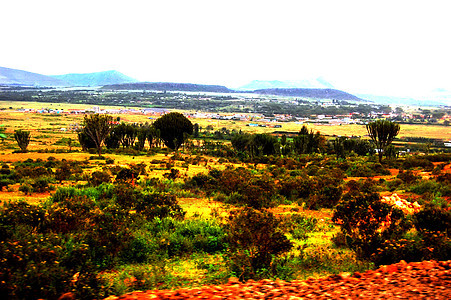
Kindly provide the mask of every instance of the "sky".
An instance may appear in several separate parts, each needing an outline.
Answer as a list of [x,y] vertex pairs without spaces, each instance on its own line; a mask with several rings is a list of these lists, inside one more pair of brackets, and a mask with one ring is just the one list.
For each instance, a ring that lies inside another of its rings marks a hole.
[[381,0],[377,1],[318,0],[314,1],[192,0],[141,1],[65,0],[52,1],[48,0],[6,0],[0,2],[0,66],[49,75],[116,70],[141,81],[166,81],[224,85],[231,88],[239,87],[253,80],[299,80],[323,77],[336,87],[348,92],[398,96],[418,95],[439,88],[451,90],[451,17],[451,1],[432,0],[428,1]]

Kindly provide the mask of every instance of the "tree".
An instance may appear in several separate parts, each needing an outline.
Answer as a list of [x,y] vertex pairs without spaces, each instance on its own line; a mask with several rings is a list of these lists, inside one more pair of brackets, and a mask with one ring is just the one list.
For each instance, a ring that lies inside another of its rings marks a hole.
[[99,156],[101,156],[102,150],[102,145],[105,139],[111,131],[111,125],[114,117],[107,115],[94,114],[92,115],[85,115],[84,120],[84,125],[83,132],[94,142]]
[[6,129],[2,123],[0,126],[0,140],[1,138],[3,142],[7,137],[5,133],[5,129]]
[[172,112],[173,113],[166,114],[156,120],[153,125],[156,129],[160,131],[160,136],[163,141],[167,147],[176,150],[184,143],[186,137],[184,133],[191,135],[193,132],[193,125],[190,120],[180,113]]
[[379,119],[366,125],[367,131],[371,139],[375,143],[377,150],[380,164],[382,161],[382,157],[384,152],[398,134],[400,130],[400,125],[394,122],[387,120],[381,120]]
[[29,144],[31,136],[30,132],[28,131],[19,130],[15,130],[14,135],[14,137],[18,144],[22,152],[27,152],[27,148]]
[[293,146],[295,150],[298,154],[302,154],[319,153],[324,150],[326,141],[324,137],[319,132],[315,133],[311,129],[309,133],[307,126],[304,125],[301,129],[297,136],[293,137]]
[[199,133],[200,127],[198,123],[195,123],[194,126],[194,135],[193,133],[194,138],[198,138],[199,137]]

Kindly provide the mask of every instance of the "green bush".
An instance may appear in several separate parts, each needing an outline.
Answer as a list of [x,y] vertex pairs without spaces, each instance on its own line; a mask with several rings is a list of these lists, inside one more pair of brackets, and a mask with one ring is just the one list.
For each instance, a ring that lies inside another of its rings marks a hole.
[[92,173],[91,176],[88,181],[91,186],[98,186],[103,183],[110,183],[111,181],[111,176],[108,172],[104,171],[96,171]]
[[405,159],[402,164],[402,168],[405,169],[422,168],[427,170],[432,171],[433,167],[434,167],[433,163],[429,160],[424,158],[419,158],[414,156],[410,156]]
[[448,209],[444,209],[436,206],[430,203],[426,203],[421,210],[414,215],[414,224],[417,230],[422,231],[436,231],[451,234],[451,211]]
[[245,208],[231,214],[231,218],[225,226],[228,245],[229,245],[226,256],[228,260],[229,268],[238,276],[240,280],[254,279],[258,279],[262,276],[268,276],[268,273],[276,273],[276,268],[272,263],[277,256],[288,251],[292,248],[292,244],[278,227],[280,223],[271,213],[258,211],[251,208]]
[[31,183],[32,189],[33,187],[33,192],[38,193],[43,193],[47,191],[51,188],[50,183],[52,182],[51,178],[45,176],[41,176],[37,178]]
[[[369,259],[386,240],[397,239],[401,238],[403,235],[411,226],[410,222],[405,217],[402,211],[387,204],[380,201],[379,194],[374,192],[364,193],[357,190],[353,190],[345,194],[342,201],[336,206],[332,220],[338,224],[350,247],[355,250],[359,258]],[[384,222],[391,220],[388,224]],[[384,227],[381,227],[385,223]]]
[[317,219],[312,217],[308,217],[298,214],[292,214],[287,216],[281,217],[281,222],[280,226],[283,231],[291,234],[293,238],[300,240],[304,240],[307,238],[307,234],[316,230],[318,221]]
[[150,220],[156,217],[163,218],[170,216],[178,218],[181,218],[185,215],[181,207],[180,207],[174,194],[148,191],[143,190],[138,187],[134,187],[127,184],[120,183],[114,186],[113,191],[113,196],[117,202],[123,209],[132,210]]
[[[44,298],[57,299],[63,292],[72,291],[81,299],[97,298],[101,290],[96,278],[96,272],[105,267],[106,258],[112,258],[120,248],[127,240],[125,236],[121,236],[115,220],[107,218],[97,210],[86,212],[94,206],[81,203],[76,198],[64,203],[60,202],[55,205],[48,203],[49,207],[18,202],[7,203],[0,211],[0,226],[2,237],[0,244],[0,254],[3,259],[0,262],[0,293],[3,299],[15,299]],[[114,236],[118,236],[116,245],[111,244]]]
[[32,185],[28,182],[25,182],[21,183],[18,190],[21,192],[22,192],[26,195],[28,195],[32,194],[33,190],[33,189]]
[[287,198],[287,199],[294,200],[301,198],[308,198],[312,191],[311,186],[313,181],[306,175],[301,176],[291,177],[284,177],[280,179],[278,184],[279,188],[279,193]]
[[397,176],[397,178],[401,179],[404,183],[409,184],[415,183],[416,182],[421,179],[421,177],[416,175],[410,170],[405,171],[401,170],[400,171]]

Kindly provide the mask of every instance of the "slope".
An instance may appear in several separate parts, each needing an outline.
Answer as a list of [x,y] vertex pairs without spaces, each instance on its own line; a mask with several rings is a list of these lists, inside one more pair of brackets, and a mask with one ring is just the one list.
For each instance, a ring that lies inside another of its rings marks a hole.
[[52,77],[67,82],[73,86],[101,86],[114,84],[131,83],[138,81],[117,71],[113,70],[108,71],[89,73],[74,74],[52,75]]
[[51,77],[36,73],[15,69],[0,67],[0,85],[11,85],[28,86],[57,87],[68,86],[68,83],[60,79]]

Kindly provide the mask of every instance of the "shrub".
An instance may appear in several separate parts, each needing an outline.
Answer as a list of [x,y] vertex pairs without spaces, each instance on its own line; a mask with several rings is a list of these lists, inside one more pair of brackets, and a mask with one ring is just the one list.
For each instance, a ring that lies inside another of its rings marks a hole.
[[343,182],[343,171],[336,169],[330,169],[332,170],[323,171],[314,178],[312,186],[310,187],[311,191],[311,195],[305,202],[309,209],[330,208],[334,207],[340,200],[343,192],[343,190],[341,186]]
[[50,176],[54,174],[50,168],[46,168],[42,166],[34,166],[20,165],[22,166],[17,166],[15,169],[16,175],[17,173],[18,178],[25,178],[23,177],[36,178],[42,176]]
[[400,238],[411,226],[402,211],[381,201],[378,193],[373,192],[367,193],[363,193],[360,191],[353,190],[344,195],[343,199],[336,207],[332,220],[340,226],[341,230],[349,244],[349,246],[355,250],[359,258],[369,259],[373,253],[375,253],[382,243],[387,240]]
[[279,193],[289,199],[293,200],[301,198],[306,198],[310,195],[311,191],[312,180],[308,176],[304,175],[305,176],[287,177],[280,179],[279,184]]
[[[28,203],[24,200],[19,200],[21,201],[6,202],[3,207],[1,211],[1,225],[9,228],[13,228],[19,225],[26,225],[36,230],[40,227],[44,219],[45,212],[40,206],[32,205]],[[1,241],[3,239],[5,232],[3,232]]]
[[427,193],[435,193],[439,191],[441,187],[441,185],[435,181],[429,180],[423,180],[414,185],[411,185],[409,188],[410,191],[419,195],[421,195]]
[[414,224],[417,230],[422,231],[435,231],[444,232],[450,234],[451,232],[451,211],[446,209],[441,208],[429,203],[426,203],[421,210],[414,215]]
[[404,183],[411,184],[418,181],[421,177],[416,175],[410,170],[405,171],[401,170],[397,176],[397,178],[401,179]]
[[90,179],[89,177],[88,181],[91,186],[97,186],[103,183],[110,183],[111,181],[111,176],[108,172],[102,171],[96,171],[92,173]]
[[164,176],[165,177],[171,180],[175,180],[176,178],[180,177],[180,171],[177,169],[171,168],[169,173],[165,173]]
[[116,176],[116,181],[119,183],[129,182],[130,183],[136,182],[139,178],[139,171],[133,168],[121,168],[118,172]]
[[5,178],[1,178],[0,176],[0,191],[2,191],[4,186],[5,187],[8,188],[8,186],[14,183],[12,180]]
[[[279,228],[279,222],[271,213],[258,211],[251,208],[245,208],[232,214],[229,221],[225,227],[229,247],[226,255],[229,261],[229,268],[242,280],[246,280],[252,278],[256,279],[265,272],[270,272],[273,260],[277,256],[291,249],[292,244]],[[272,272],[276,271],[273,267]]]
[[33,188],[29,182],[23,182],[19,187],[18,191],[25,193],[23,194],[28,195],[32,194],[33,190]]
[[432,170],[434,166],[432,162],[431,161],[427,159],[426,159],[412,156],[408,157],[403,161],[402,166],[405,169],[419,168],[418,167],[428,170]]
[[51,179],[47,177],[42,176],[37,178],[36,178],[33,183],[31,183],[32,188],[34,193],[43,193],[49,190],[50,186],[49,184],[51,181]]
[[150,220],[156,217],[163,218],[170,216],[180,218],[184,216],[184,213],[181,207],[179,206],[175,195],[169,193],[149,192],[144,191],[126,184],[117,184],[113,189],[113,195],[118,204],[125,209],[133,210]]
[[281,222],[280,226],[283,231],[291,234],[294,239],[305,240],[307,237],[307,233],[315,231],[318,221],[317,219],[312,217],[308,217],[298,214],[292,214],[288,216],[281,217]]

